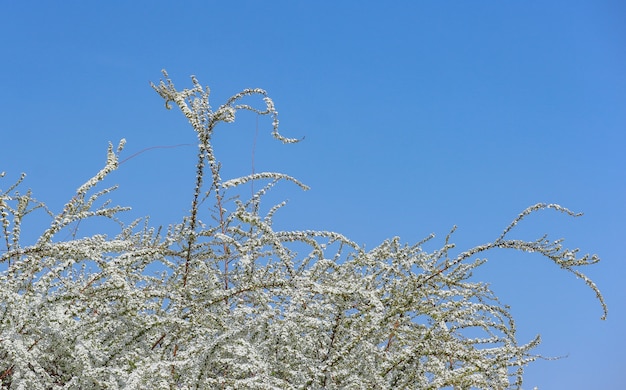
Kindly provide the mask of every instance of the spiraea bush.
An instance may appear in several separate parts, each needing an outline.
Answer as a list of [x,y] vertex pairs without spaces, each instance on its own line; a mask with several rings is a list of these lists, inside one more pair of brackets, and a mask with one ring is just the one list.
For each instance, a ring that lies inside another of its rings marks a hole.
[[[358,389],[521,388],[524,367],[539,357],[531,352],[540,339],[518,344],[511,310],[500,302],[486,284],[469,280],[470,273],[486,261],[477,256],[495,247],[538,253],[585,281],[596,294],[606,315],[606,307],[598,288],[578,268],[596,263],[600,259],[564,248],[561,240],[551,241],[545,236],[533,241],[510,239],[508,233],[537,210],[548,209],[576,217],[572,211],[555,204],[535,204],[518,215],[496,240],[452,256],[449,234],[441,248],[431,253],[422,250],[423,242],[404,244],[396,236],[368,251],[339,233],[327,231],[275,231],[272,218],[285,203],[259,207],[266,193],[281,181],[308,188],[296,179],[282,173],[262,172],[224,181],[211,141],[216,125],[235,121],[237,114],[246,111],[273,118],[273,136],[284,143],[298,142],[279,134],[277,111],[264,89],[247,89],[235,95],[213,111],[209,103],[209,90],[192,77],[192,88],[177,90],[165,71],[163,80],[151,86],[165,101],[166,107],[178,106],[198,136],[195,183],[190,183],[191,209],[177,224],[164,228],[151,227],[148,219],[125,224],[117,216],[128,208],[112,205],[107,199],[116,187],[97,189],[108,174],[118,168],[123,139],[117,148],[109,145],[105,167],[77,190],[60,213],[54,214],[28,191],[20,192],[24,178],[0,192],[0,216],[2,235],[0,286],[0,379],[2,387],[17,389],[221,389]],[[78,238],[70,232],[78,222],[102,216],[119,222],[119,233]],[[48,212],[51,223],[33,245],[22,245],[21,234],[31,212]],[[247,197],[242,188],[255,181],[258,190]],[[243,102],[257,97],[263,102],[260,109]]]

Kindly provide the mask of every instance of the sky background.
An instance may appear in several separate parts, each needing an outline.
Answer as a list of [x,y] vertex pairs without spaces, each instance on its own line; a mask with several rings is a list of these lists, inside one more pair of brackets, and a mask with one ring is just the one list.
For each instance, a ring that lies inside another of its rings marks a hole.
[[[0,170],[8,173],[0,188],[5,188],[24,171],[28,174],[25,186],[57,213],[80,185],[104,166],[107,143],[128,139],[122,159],[149,147],[196,144],[195,135],[180,112],[164,110],[163,100],[149,87],[149,81],[158,82],[164,67],[178,88],[191,87],[189,76],[195,74],[203,85],[211,86],[213,107],[244,88],[265,88],[276,103],[284,136],[306,138],[297,145],[283,145],[271,139],[271,120],[260,117],[255,148],[256,115],[240,114],[236,124],[218,127],[214,140],[217,156],[224,163],[223,178],[251,173],[253,150],[255,171],[279,171],[295,176],[312,187],[305,193],[288,184],[277,187],[272,199],[289,199],[289,205],[276,215],[276,229],[324,229],[340,232],[370,249],[394,235],[411,244],[434,232],[438,236],[423,248],[437,250],[453,225],[459,226],[452,240],[458,245],[453,254],[493,240],[524,208],[539,202],[557,203],[586,215],[575,219],[547,210],[528,218],[510,237],[535,239],[547,232],[552,239],[566,237],[565,245],[598,254],[603,261],[585,271],[604,292],[609,308],[608,320],[601,321],[601,307],[585,284],[538,255],[501,251],[487,252],[488,262],[473,275],[487,282],[516,317],[519,341],[528,342],[539,332],[544,340],[536,352],[548,356],[569,356],[557,361],[537,361],[526,370],[524,389],[625,389],[626,244],[626,4],[620,1],[583,1],[404,1],[388,2],[358,1],[239,1],[33,2],[0,2],[1,91],[0,104]],[[195,146],[151,149],[125,162],[106,182],[121,186],[112,196],[113,202],[133,207],[126,220],[150,214],[153,224],[177,223],[189,208],[194,182]],[[35,239],[40,231],[35,224],[25,235]]]

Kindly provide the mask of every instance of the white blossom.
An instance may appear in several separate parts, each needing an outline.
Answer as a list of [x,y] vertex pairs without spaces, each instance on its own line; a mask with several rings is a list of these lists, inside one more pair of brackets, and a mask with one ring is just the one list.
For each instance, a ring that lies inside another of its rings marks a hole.
[[[395,236],[369,251],[339,233],[324,231],[282,231],[273,229],[273,216],[286,202],[262,208],[261,201],[269,190],[286,180],[305,189],[309,188],[291,176],[266,171],[224,181],[210,140],[217,123],[234,121],[237,110],[271,116],[274,137],[287,144],[299,140],[278,134],[277,110],[264,89],[247,89],[231,97],[214,112],[209,104],[209,90],[192,77],[192,89],[177,90],[164,71],[165,80],[152,87],[164,98],[167,109],[172,101],[180,108],[199,138],[195,182],[190,184],[191,207],[180,223],[162,229],[135,221],[126,225],[117,218],[127,207],[111,206],[105,199],[116,187],[95,190],[118,165],[118,156],[126,141],[122,140],[115,152],[110,144],[104,168],[80,187],[58,215],[51,212],[29,192],[19,194],[24,177],[0,193],[1,244],[0,266],[0,383],[2,388],[23,389],[88,388],[92,389],[195,388],[253,389],[358,388],[366,389],[521,388],[524,367],[539,357],[532,352],[541,338],[518,343],[513,316],[486,284],[470,280],[471,272],[486,261],[476,256],[497,247],[538,253],[581,279],[596,293],[606,316],[606,306],[597,286],[578,269],[598,262],[600,258],[562,247],[562,240],[551,241],[545,236],[533,241],[510,239],[507,233],[537,210],[548,209],[578,216],[559,205],[539,203],[521,212],[496,240],[452,255],[451,232],[437,251],[425,252],[421,246],[433,236],[409,246]],[[105,217],[120,223],[119,234],[77,238],[76,223],[94,217]],[[52,222],[33,246],[21,243],[22,224],[36,210],[48,213]],[[262,97],[264,109],[240,103],[244,97]],[[252,182],[266,183],[247,199],[242,188]]]

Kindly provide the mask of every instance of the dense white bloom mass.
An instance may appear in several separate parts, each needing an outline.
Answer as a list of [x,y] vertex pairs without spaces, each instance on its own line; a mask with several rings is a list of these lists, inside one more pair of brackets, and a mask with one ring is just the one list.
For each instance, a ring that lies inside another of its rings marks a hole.
[[[418,243],[410,246],[393,237],[368,252],[339,233],[323,231],[276,231],[271,220],[283,203],[264,209],[259,207],[262,197],[279,181],[290,181],[305,189],[306,185],[282,173],[259,173],[223,181],[210,139],[217,123],[234,121],[237,111],[245,110],[273,117],[273,136],[286,144],[298,141],[278,134],[277,110],[263,89],[242,90],[213,112],[209,104],[209,91],[192,78],[193,89],[177,90],[164,71],[165,80],[152,86],[164,99],[168,108],[173,101],[186,117],[199,138],[195,183],[191,186],[191,211],[179,223],[164,230],[136,222],[122,226],[113,238],[102,235],[68,239],[72,224],[100,215],[114,220],[125,208],[100,201],[114,189],[93,190],[118,165],[118,155],[123,147],[109,146],[105,167],[82,186],[57,216],[49,212],[53,221],[33,246],[22,246],[20,235],[25,216],[46,206],[27,193],[17,192],[24,176],[6,190],[0,189],[0,213],[3,249],[0,258],[0,386],[17,389],[322,389],[439,389],[500,389],[521,387],[523,367],[538,357],[530,353],[540,338],[519,345],[515,337],[515,324],[507,307],[501,304],[486,284],[469,280],[470,273],[486,261],[475,256],[492,248],[509,248],[539,253],[586,281],[607,311],[599,290],[577,267],[596,263],[600,259],[561,247],[562,240],[550,241],[545,237],[529,242],[507,238],[511,229],[536,210],[551,209],[575,216],[571,211],[554,204],[538,204],[523,211],[496,240],[450,257],[450,234],[441,249],[427,254]],[[241,186],[252,181],[267,183],[246,201]],[[261,96],[266,108],[258,109],[239,101],[248,96]]]

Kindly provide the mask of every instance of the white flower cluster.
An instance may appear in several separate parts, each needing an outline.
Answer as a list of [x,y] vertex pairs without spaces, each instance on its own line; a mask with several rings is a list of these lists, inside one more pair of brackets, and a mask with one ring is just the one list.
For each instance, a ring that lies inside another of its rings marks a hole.
[[[224,181],[211,144],[211,135],[218,122],[234,122],[236,110],[245,110],[273,117],[275,137],[284,142],[296,142],[277,133],[277,111],[264,90],[242,90],[213,113],[208,102],[209,91],[193,79],[194,88],[177,91],[165,72],[166,81],[152,87],[167,101],[178,105],[198,135],[199,147],[191,210],[179,223],[164,230],[133,222],[111,238],[104,235],[67,239],[59,238],[81,220],[99,216],[115,219],[125,208],[98,202],[116,187],[92,192],[119,163],[110,144],[105,167],[79,189],[60,214],[52,215],[52,223],[33,246],[21,246],[20,233],[25,216],[37,209],[48,210],[29,193],[17,193],[19,182],[0,192],[0,215],[4,250],[0,254],[0,386],[15,389],[206,389],[322,389],[357,388],[362,389],[521,388],[523,368],[538,357],[531,353],[540,337],[521,345],[515,339],[515,324],[507,306],[501,304],[486,284],[470,281],[470,273],[486,261],[472,257],[495,247],[537,252],[585,280],[596,293],[606,314],[606,307],[597,287],[576,268],[598,262],[597,256],[577,257],[577,250],[562,249],[561,241],[549,242],[545,237],[531,242],[508,239],[506,234],[534,210],[552,209],[575,215],[561,206],[538,204],[522,212],[496,241],[451,256],[450,234],[441,249],[432,253],[423,251],[420,243],[408,246],[395,237],[368,251],[338,233],[323,231],[275,231],[271,218],[284,203],[276,204],[262,216],[258,202],[278,182],[291,181],[306,190],[306,186],[288,175],[264,172]],[[254,180],[268,183],[247,200],[226,198]],[[237,102],[245,96],[261,95],[265,104],[264,111]],[[206,200],[213,200],[212,225],[200,222]]]

